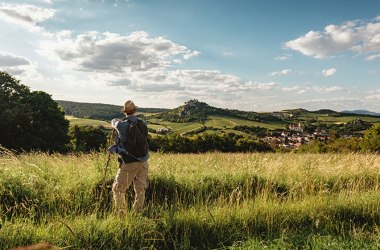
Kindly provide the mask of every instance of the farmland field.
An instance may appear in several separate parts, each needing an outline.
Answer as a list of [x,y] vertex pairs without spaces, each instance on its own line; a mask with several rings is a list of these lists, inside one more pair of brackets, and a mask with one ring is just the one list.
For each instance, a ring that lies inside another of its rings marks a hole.
[[[264,123],[247,120],[233,117],[216,115],[212,115],[206,120],[204,125],[207,127],[212,127],[218,129],[224,130],[225,132],[229,132],[232,128],[238,125],[243,125],[250,126],[261,127],[269,129],[274,129],[283,128],[285,125],[274,123]],[[181,123],[164,121],[160,119],[150,118],[148,121],[148,127],[156,129],[164,127],[170,128],[173,132],[179,134],[187,132],[201,128],[202,124],[198,122],[187,122]],[[237,130],[232,132],[240,134]]]
[[66,119],[70,122],[70,126],[76,126],[74,125],[83,126],[103,126],[107,129],[111,129],[111,126],[109,122],[93,119],[78,118],[73,116],[65,116]]
[[[358,119],[358,117],[352,116],[337,117],[325,116],[319,116],[318,119],[318,121],[329,123],[346,123],[353,120]],[[369,116],[369,117],[364,116],[359,118],[365,121],[372,123],[379,123],[379,117],[373,117]]]
[[[217,153],[195,154],[164,154],[152,153],[150,161],[150,179],[144,214],[136,215],[131,212],[122,220],[112,214],[111,184],[118,168],[114,155],[111,161],[103,202],[99,203],[98,199],[102,184],[106,154],[99,153],[72,155],[50,155],[39,153],[16,155],[4,150],[0,158],[0,250],[45,241],[65,249],[208,249],[213,248],[228,249],[378,249],[380,233],[380,155],[370,154],[263,154],[254,153],[240,154]],[[129,207],[133,198],[132,191],[127,194]]]

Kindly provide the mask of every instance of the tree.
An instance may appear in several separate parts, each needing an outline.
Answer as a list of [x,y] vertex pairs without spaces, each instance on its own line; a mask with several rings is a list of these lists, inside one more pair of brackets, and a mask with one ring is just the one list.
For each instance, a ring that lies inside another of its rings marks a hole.
[[72,127],[71,126],[69,133],[70,138],[71,140],[72,146],[75,151],[86,152],[97,150],[97,151],[105,147],[105,146],[107,142],[107,137],[105,133],[99,128],[97,128],[90,126],[80,126],[76,125]]
[[361,142],[361,146],[362,150],[367,151],[378,152],[379,154],[380,150],[380,124],[376,124],[378,125],[375,125],[371,128],[365,132],[363,140]]
[[49,151],[50,152],[57,151],[61,152],[65,151],[69,141],[67,135],[69,123],[64,117],[64,112],[53,99],[52,101],[50,94],[40,91],[35,91],[31,92],[29,88],[13,77],[6,72],[0,71],[0,144],[7,148],[19,151],[24,150],[28,151],[33,150]]

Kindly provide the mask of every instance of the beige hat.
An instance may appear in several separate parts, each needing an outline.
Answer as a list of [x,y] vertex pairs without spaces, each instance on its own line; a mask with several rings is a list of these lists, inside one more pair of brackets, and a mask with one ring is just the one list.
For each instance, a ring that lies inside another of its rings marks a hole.
[[125,102],[124,107],[122,110],[123,112],[128,114],[129,113],[134,113],[132,112],[136,111],[137,107],[133,102],[134,101],[129,100]]

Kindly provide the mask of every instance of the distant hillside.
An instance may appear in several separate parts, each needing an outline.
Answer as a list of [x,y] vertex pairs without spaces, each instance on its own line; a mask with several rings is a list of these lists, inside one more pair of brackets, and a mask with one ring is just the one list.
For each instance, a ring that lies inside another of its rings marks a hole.
[[259,113],[251,111],[244,111],[225,109],[213,107],[203,102],[202,102],[195,99],[185,102],[185,104],[174,109],[156,115],[156,119],[157,118],[167,121],[174,122],[203,122],[207,120],[209,116],[213,115],[226,116],[240,118],[252,121],[265,122],[281,121],[281,119],[275,116],[270,113]]
[[[121,118],[125,115],[121,112],[122,106],[112,105],[108,104],[92,103],[85,103],[68,101],[60,100],[55,100],[64,110],[66,114],[80,118],[88,118],[108,121],[114,118]],[[158,113],[167,111],[169,109],[153,108],[139,108],[138,111],[140,113]]]
[[[262,137],[268,134],[276,134],[287,129],[290,124],[301,123],[304,127],[305,131],[312,132],[319,128],[336,131],[340,134],[353,134],[361,132],[369,127],[373,124],[380,123],[380,117],[376,116],[355,114],[338,112],[328,109],[323,109],[315,111],[310,111],[301,108],[284,110],[276,112],[260,113],[259,112],[234,110],[213,107],[205,103],[194,99],[186,102],[182,105],[173,109],[147,108],[139,108],[140,113],[147,115],[143,118],[148,122],[148,127],[152,136],[160,136],[161,134],[170,133],[188,136],[203,134],[234,134],[245,137],[257,136]],[[75,117],[82,118],[88,118],[107,121],[117,117],[124,117],[121,111],[121,106],[103,104],[71,102],[67,101],[57,101],[63,108],[67,115],[73,115],[70,119],[71,124],[91,125],[98,124],[92,120],[84,119],[75,119]]]
[[356,110],[348,111],[350,110],[345,110],[340,113],[343,113],[355,114],[362,115],[367,115],[376,116],[380,116],[380,113],[373,112],[366,110]]

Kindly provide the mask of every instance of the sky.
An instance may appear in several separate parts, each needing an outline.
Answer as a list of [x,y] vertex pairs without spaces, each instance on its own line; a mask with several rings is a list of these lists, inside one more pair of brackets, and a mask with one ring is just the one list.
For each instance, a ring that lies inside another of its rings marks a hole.
[[13,0],[0,2],[0,70],[8,72],[33,90],[41,90],[51,94],[53,99],[82,102],[113,104],[122,106],[126,100],[132,100],[140,107],[174,108],[191,99],[196,99],[216,107],[261,112],[298,108],[304,108],[309,110],[332,109],[337,111],[363,109],[380,113],[380,0],[313,0],[308,1],[298,0],[229,0],[71,0]]

